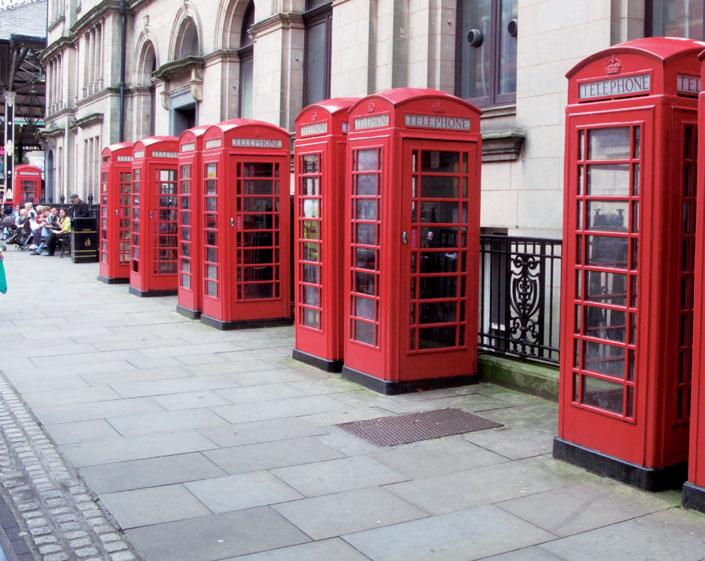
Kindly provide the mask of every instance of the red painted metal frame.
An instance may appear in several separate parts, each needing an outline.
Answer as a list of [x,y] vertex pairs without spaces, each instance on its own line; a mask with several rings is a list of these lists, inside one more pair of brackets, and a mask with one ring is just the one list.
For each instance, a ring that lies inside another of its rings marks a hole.
[[133,178],[132,191],[130,292],[139,296],[153,296],[172,295],[177,293],[178,224],[177,213],[178,138],[173,137],[149,137],[134,143],[132,168]]
[[132,171],[132,142],[109,145],[102,151],[99,223],[99,280],[108,283],[129,283],[129,276],[131,245],[130,223]]
[[[692,337],[692,279],[693,262],[694,130],[697,125],[695,97],[678,93],[677,76],[698,76],[697,56],[704,44],[682,39],[650,38],[628,42],[592,55],[569,72],[569,104],[566,111],[566,134],[561,348],[560,423],[553,455],[641,487],[654,489],[672,486],[683,476],[688,446],[688,412],[686,407],[690,378],[689,360]],[[590,101],[579,97],[579,84],[597,80],[614,80],[615,85],[621,76],[651,75],[650,91],[628,99],[617,88],[615,98]],[[611,184],[599,183],[609,176]]]
[[295,174],[294,232],[295,316],[295,345],[293,357],[328,371],[340,371],[343,362],[344,302],[343,294],[344,264],[341,257],[344,253],[343,230],[340,226],[345,214],[345,190],[348,110],[359,98],[336,98],[322,101],[305,108],[296,119],[296,140],[294,144]]
[[[702,137],[702,131],[705,131],[705,90],[699,96],[698,172],[697,223],[695,259],[695,273],[694,284],[697,288],[694,293],[693,352],[692,362],[693,370],[689,464],[688,481],[683,488],[683,500],[684,506],[705,512],[705,290],[703,290],[705,273],[705,141]],[[700,55],[702,78],[705,79],[705,50]]]
[[179,136],[179,172],[178,176],[179,188],[179,218],[178,285],[177,312],[193,319],[199,318],[202,310],[202,239],[203,235],[202,220],[202,168],[201,153],[203,145],[203,136],[208,127],[203,126],[186,130]]
[[22,164],[15,167],[15,182],[14,197],[13,201],[15,205],[27,202],[39,203],[42,195],[42,180],[41,178],[42,172],[40,168],[34,165]]
[[401,88],[366,97],[351,108],[349,116],[345,225],[345,320],[344,375],[380,392],[397,393],[426,387],[461,384],[476,381],[477,357],[476,321],[477,317],[481,157],[480,112],[473,105],[441,91]]
[[218,329],[230,329],[261,325],[291,324],[290,275],[290,138],[287,131],[265,122],[245,119],[236,119],[208,128],[203,137],[202,163],[203,171],[201,192],[203,197],[203,307],[201,321]]

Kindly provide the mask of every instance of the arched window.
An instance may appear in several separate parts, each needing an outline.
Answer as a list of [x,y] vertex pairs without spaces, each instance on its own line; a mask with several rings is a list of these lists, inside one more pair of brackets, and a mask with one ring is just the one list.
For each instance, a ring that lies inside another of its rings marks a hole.
[[254,24],[255,13],[254,8],[254,2],[251,0],[248,4],[243,17],[242,29],[240,36],[240,47],[238,51],[240,59],[240,82],[239,113],[240,117],[251,117],[253,110],[253,46],[252,39],[248,32],[249,28]]
[[195,23],[191,17],[186,17],[179,28],[175,53],[175,60],[179,60],[191,56],[197,56],[200,54],[200,50],[198,32]]
[[155,87],[152,81],[152,76],[156,69],[156,56],[153,44],[149,41],[143,46],[142,55],[140,61],[138,76],[139,85],[149,87],[149,97],[148,104],[144,109],[147,114],[144,114],[145,121],[148,125],[145,133],[152,136],[155,132],[156,94]]

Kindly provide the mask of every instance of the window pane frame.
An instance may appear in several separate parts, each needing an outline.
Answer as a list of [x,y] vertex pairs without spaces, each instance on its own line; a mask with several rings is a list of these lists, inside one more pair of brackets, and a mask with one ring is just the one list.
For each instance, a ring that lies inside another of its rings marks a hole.
[[[655,18],[655,8],[654,4],[660,0],[647,0],[645,4],[644,34],[646,37],[661,36],[654,31]],[[698,36],[692,36],[691,39],[701,40],[705,40],[705,22],[702,23],[702,33]],[[705,0],[701,0],[703,13],[705,16]],[[666,2],[670,0],[662,0]]]
[[[321,100],[330,98],[331,70],[331,57],[332,43],[331,39],[332,31],[332,5],[330,2],[326,4],[306,12],[303,15],[305,27],[304,54],[303,77],[303,105],[306,106]],[[310,29],[320,24],[324,24],[324,80],[323,97],[320,99],[312,99],[308,79]]]
[[[502,14],[503,2],[508,0],[491,0],[490,31],[488,37],[484,38],[483,47],[487,49],[490,64],[489,81],[490,79],[489,95],[485,95],[466,99],[479,107],[488,107],[512,105],[516,103],[516,91],[504,93],[500,93],[500,82],[502,62],[502,39],[507,30],[503,27]],[[462,97],[463,77],[460,61],[463,43],[466,39],[463,26],[464,22],[462,16],[464,3],[475,0],[457,0],[456,11],[455,88],[457,96]]]

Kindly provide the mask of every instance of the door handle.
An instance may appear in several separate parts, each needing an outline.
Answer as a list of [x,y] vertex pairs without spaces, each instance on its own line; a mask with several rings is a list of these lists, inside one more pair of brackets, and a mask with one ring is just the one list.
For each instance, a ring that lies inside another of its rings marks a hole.
[[233,227],[235,226],[235,221],[234,217],[230,217],[230,226]]
[[118,216],[119,216],[119,209],[115,209],[115,215]]
[[408,233],[405,231],[403,231],[401,236],[401,240],[404,245],[408,245]]

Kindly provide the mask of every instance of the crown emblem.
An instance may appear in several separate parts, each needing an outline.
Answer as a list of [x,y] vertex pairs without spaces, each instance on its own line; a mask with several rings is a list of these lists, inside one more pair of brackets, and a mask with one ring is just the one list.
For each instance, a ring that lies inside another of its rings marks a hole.
[[375,111],[376,107],[376,106],[373,100],[370,100],[368,103],[368,107],[367,109],[368,113],[372,113]]
[[317,111],[313,111],[311,115],[311,120],[315,122],[318,118],[318,114]]
[[443,113],[444,111],[443,104],[442,106],[441,102],[437,100],[433,102],[432,107],[432,111],[435,113]]
[[606,65],[607,69],[607,73],[611,75],[614,74],[618,74],[622,68],[622,64],[620,60],[614,55],[613,55],[607,60]]

